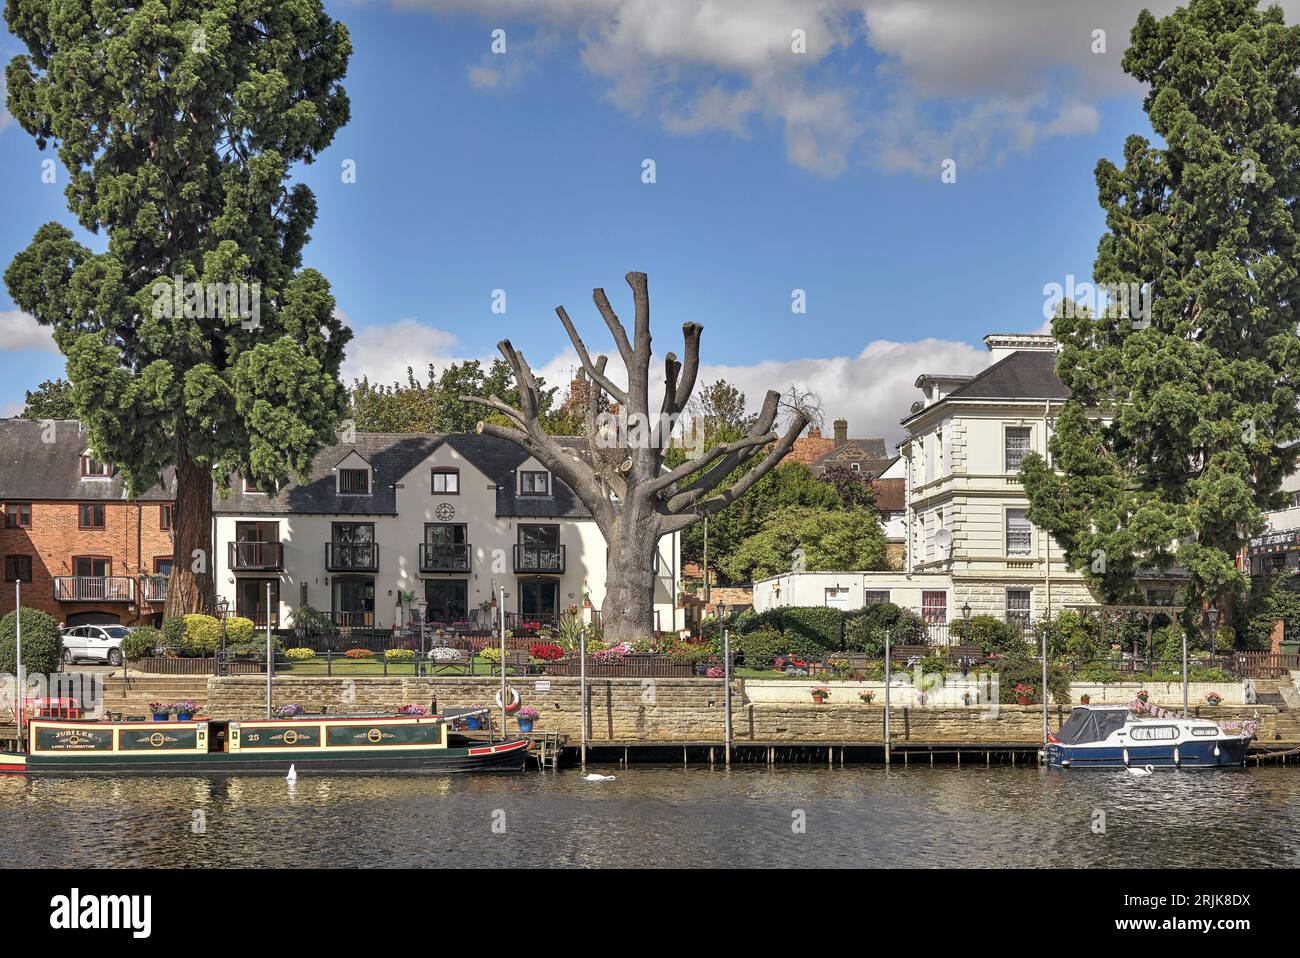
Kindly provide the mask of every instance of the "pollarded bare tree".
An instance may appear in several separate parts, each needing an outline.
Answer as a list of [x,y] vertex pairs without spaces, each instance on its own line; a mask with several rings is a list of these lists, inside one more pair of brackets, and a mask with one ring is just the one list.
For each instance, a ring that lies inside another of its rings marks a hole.
[[[478,432],[514,441],[568,485],[591,512],[607,543],[607,579],[601,622],[610,641],[632,640],[650,634],[654,627],[653,602],[657,544],[660,538],[681,530],[722,509],[744,493],[785,456],[810,419],[802,409],[794,409],[783,436],[774,430],[781,401],[780,393],[769,391],[757,419],[743,438],[704,450],[675,468],[665,467],[669,424],[676,424],[691,397],[699,367],[700,324],[684,323],[684,360],[669,352],[664,361],[663,397],[657,412],[651,413],[651,345],[647,275],[633,272],[625,276],[634,296],[635,318],[632,341],[601,288],[593,290],[593,300],[609,328],[627,373],[627,388],[617,385],[606,373],[607,357],[601,354],[593,360],[563,306],[556,309],[591,384],[584,412],[588,454],[585,458],[544,431],[539,415],[539,397],[535,378],[523,355],[504,339],[497,346],[513,370],[521,399],[519,410],[495,397],[462,396],[462,400],[486,406],[513,422],[513,427],[480,421]],[[766,449],[765,455],[732,482],[732,475]]]

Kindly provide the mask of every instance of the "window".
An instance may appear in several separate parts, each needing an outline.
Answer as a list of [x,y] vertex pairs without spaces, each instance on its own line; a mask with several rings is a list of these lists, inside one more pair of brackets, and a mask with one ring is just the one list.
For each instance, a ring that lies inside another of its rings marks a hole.
[[434,468],[431,474],[431,493],[441,495],[454,495],[459,494],[459,470],[452,468]]
[[167,531],[172,530],[173,516],[173,504],[169,503],[160,504],[159,511],[160,530]]
[[866,591],[864,594],[864,605],[879,604],[888,604],[891,600],[891,593],[887,590],[881,590],[879,591]]
[[1147,590],[1147,596],[1148,604],[1152,605],[1169,606],[1174,604],[1174,589],[1158,589],[1154,588]]
[[5,528],[31,528],[31,503],[18,503],[12,502],[5,505]]
[[1029,627],[1031,619],[1032,590],[1023,589],[1008,589],[1006,593],[1006,621],[1025,629]]
[[114,471],[109,464],[96,458],[93,454],[87,452],[81,456],[81,475],[85,478],[110,478]]
[[922,617],[928,624],[942,624],[946,622],[946,605],[947,595],[946,591],[922,591]]
[[99,578],[111,575],[111,559],[107,557],[91,556],[73,557],[74,575],[79,578]]
[[270,586],[270,598],[269,613],[270,623],[274,628],[278,623],[279,597],[279,581],[270,579],[257,579],[241,578],[236,581],[235,592],[235,614],[253,622],[255,627],[264,629],[268,621],[268,605],[267,601],[268,585]]
[[7,555],[4,562],[4,573],[5,581],[11,582],[15,581],[32,582],[32,557],[28,555]]
[[847,587],[829,587],[824,590],[824,605],[828,607],[844,610],[848,609],[848,593],[849,591]]
[[168,576],[172,573],[173,560],[172,556],[159,557],[153,558],[153,565],[154,573],[158,575]]
[[105,506],[101,503],[84,503],[79,506],[79,528],[86,529],[105,529]]
[[520,495],[536,495],[543,496],[549,494],[549,474],[544,471],[521,471],[520,476]]
[[1026,509],[1009,509],[1006,512],[1005,527],[1006,555],[1011,556],[1029,556],[1032,551],[1032,527],[1028,519]]
[[855,461],[851,463],[851,470],[856,473],[856,472],[860,472],[860,463]]
[[1006,427],[1004,436],[1005,470],[1010,473],[1020,471],[1025,457],[1031,450],[1031,429],[1027,427]]
[[1130,738],[1134,741],[1161,741],[1178,739],[1178,729],[1173,726],[1136,725],[1131,729]]
[[369,483],[370,475],[369,469],[339,469],[338,492],[342,494],[352,494],[365,495],[370,493]]

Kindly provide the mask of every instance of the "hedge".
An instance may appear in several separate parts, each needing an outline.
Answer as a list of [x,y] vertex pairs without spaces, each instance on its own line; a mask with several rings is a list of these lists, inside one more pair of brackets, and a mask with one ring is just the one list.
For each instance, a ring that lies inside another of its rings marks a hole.
[[141,626],[134,629],[122,639],[121,644],[123,655],[128,659],[137,659],[153,655],[163,642],[163,635],[158,629],[147,626]]
[[[63,645],[57,621],[46,613],[35,608],[25,607],[21,610],[22,620],[22,646],[24,671],[29,674],[53,674],[59,672]],[[16,648],[18,618],[16,612],[10,612],[0,620],[0,673],[13,674],[17,673]]]
[[752,669],[771,669],[776,657],[786,655],[810,659],[822,658],[826,650],[809,638],[795,633],[780,633],[773,629],[765,629],[740,635],[735,641],[736,651],[744,659],[737,663]]
[[211,655],[215,653],[220,645],[221,630],[219,620],[212,616],[194,613],[183,616],[185,624],[185,654],[196,656]]
[[781,610],[782,630],[788,641],[805,640],[812,643],[821,651],[839,651],[842,647],[842,633],[843,613],[836,608],[824,607],[790,607]]

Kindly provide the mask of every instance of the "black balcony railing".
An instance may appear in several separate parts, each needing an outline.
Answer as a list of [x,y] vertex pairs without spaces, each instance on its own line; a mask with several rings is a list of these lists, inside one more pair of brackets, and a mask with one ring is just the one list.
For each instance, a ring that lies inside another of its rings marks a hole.
[[160,575],[148,576],[142,580],[142,586],[143,602],[164,602],[166,597],[168,577]]
[[129,602],[134,599],[134,579],[128,576],[58,576],[53,579],[54,595],[55,601],[88,601]]
[[330,614],[334,624],[340,628],[373,628],[375,623],[375,615],[373,611],[332,611]]
[[229,565],[232,570],[281,570],[283,563],[282,543],[278,542],[260,541],[236,541],[228,543],[229,557]]
[[326,544],[326,567],[328,571],[378,571],[378,545],[373,543],[343,543],[331,542]]
[[470,544],[450,544],[421,542],[419,546],[419,564],[421,572],[453,572],[466,571],[470,569],[471,548]]
[[565,545],[523,545],[514,545],[514,569],[516,573],[563,573],[565,569]]
[[[237,609],[234,614],[238,617],[247,619],[253,622],[254,626],[259,629],[266,629],[268,614],[264,611],[253,611]],[[270,624],[273,629],[279,627],[279,620],[278,611],[272,611],[270,615]],[[250,641],[255,644],[260,640],[255,635]]]

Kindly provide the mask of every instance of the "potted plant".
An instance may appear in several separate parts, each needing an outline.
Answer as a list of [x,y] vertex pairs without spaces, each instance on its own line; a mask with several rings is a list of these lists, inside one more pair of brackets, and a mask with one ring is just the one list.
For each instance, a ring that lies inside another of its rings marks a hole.
[[275,711],[275,715],[280,718],[292,718],[305,714],[305,709],[301,704],[293,703],[278,707]]
[[149,704],[149,709],[152,715],[154,721],[167,721],[174,710],[174,706],[169,703],[154,702]]
[[519,728],[522,733],[528,733],[532,731],[534,722],[538,719],[539,713],[537,709],[530,707],[523,707],[516,712],[515,716],[518,722]]
[[405,716],[421,716],[425,715],[429,712],[425,706],[418,704],[406,704],[397,709],[397,714]]
[[[466,716],[465,720],[466,728],[470,730],[477,730],[481,728],[481,721],[480,716],[476,714]],[[468,707],[474,709],[482,709],[484,706],[476,704]]]
[[1087,693],[1085,693],[1080,696],[1080,703],[1085,705],[1090,704],[1090,695]]
[[1208,705],[1215,706],[1219,705],[1223,700],[1222,696],[1218,693],[1214,691],[1210,691],[1205,696],[1205,700]]
[[823,704],[825,700],[831,696],[831,691],[827,688],[823,686],[814,686],[810,691],[813,699],[816,704]]
[[871,704],[875,698],[876,692],[869,690],[862,690],[858,692],[858,697],[863,704]]
[[1030,700],[1035,691],[1033,687],[1022,683],[1017,683],[1013,691],[1017,704],[1024,706],[1030,704]]
[[172,706],[179,721],[190,721],[199,709],[198,703],[191,699],[188,699],[179,701]]

